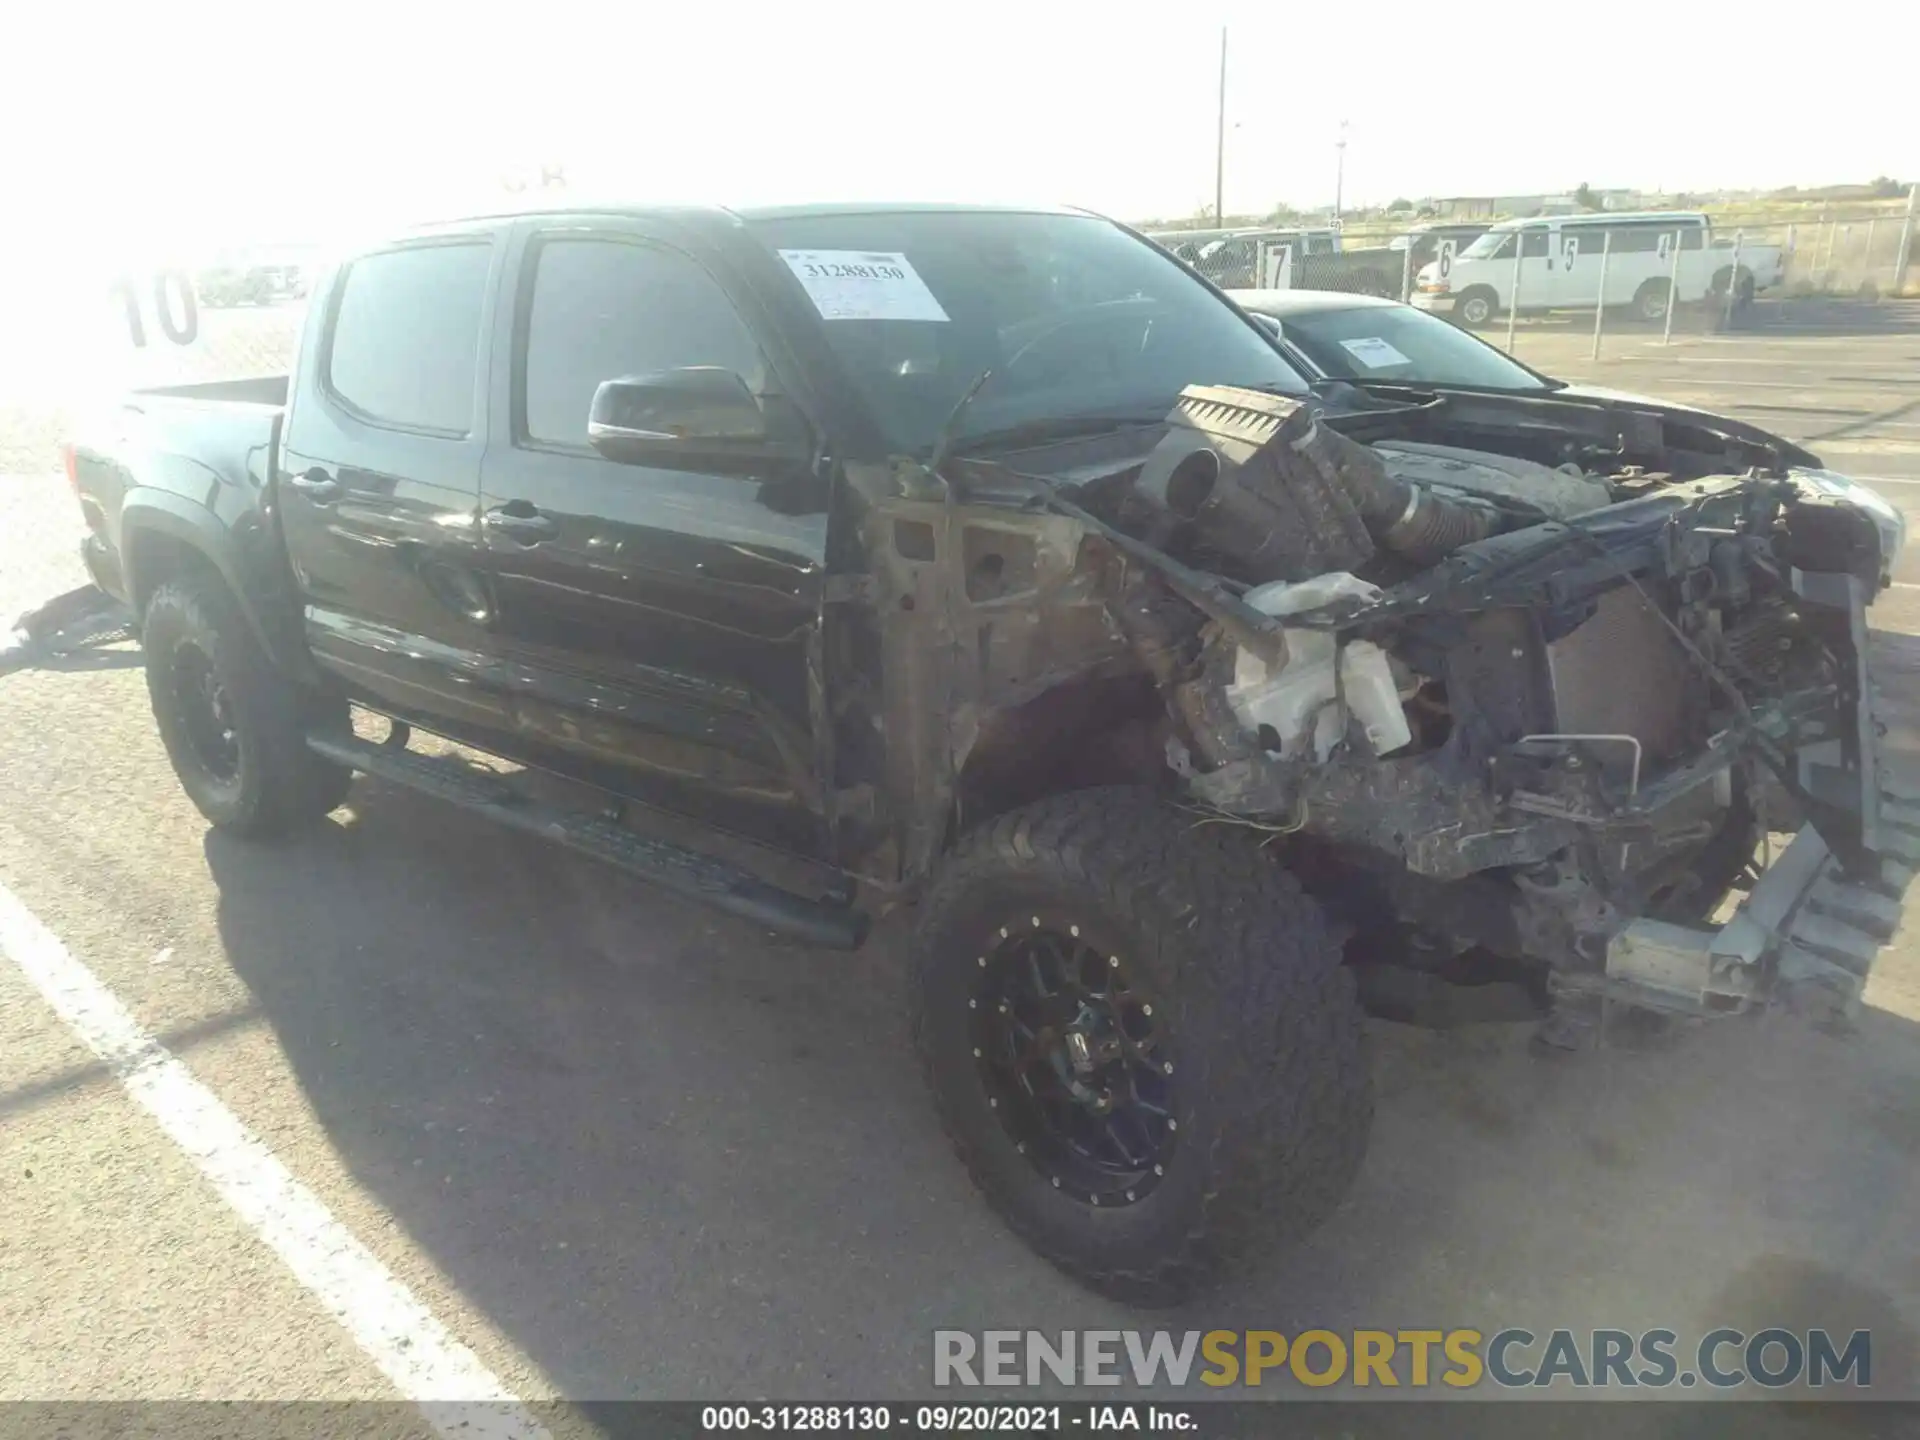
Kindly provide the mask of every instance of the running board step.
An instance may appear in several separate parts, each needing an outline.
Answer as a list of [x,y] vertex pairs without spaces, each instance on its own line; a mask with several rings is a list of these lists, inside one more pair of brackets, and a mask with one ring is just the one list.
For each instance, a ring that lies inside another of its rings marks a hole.
[[635,877],[781,933],[827,948],[856,949],[865,938],[866,916],[849,905],[783,890],[723,860],[643,835],[607,820],[534,802],[502,780],[479,773],[455,759],[431,756],[356,738],[313,735],[306,740],[310,749],[327,759],[391,783],[434,796],[512,828],[545,838],[623,869]]

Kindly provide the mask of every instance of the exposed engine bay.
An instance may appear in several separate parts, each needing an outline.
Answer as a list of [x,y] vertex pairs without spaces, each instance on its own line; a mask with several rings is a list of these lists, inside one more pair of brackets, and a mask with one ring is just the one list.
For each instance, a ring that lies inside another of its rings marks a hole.
[[[910,705],[924,740],[951,738],[953,771],[916,780],[923,797],[947,785],[960,802],[1079,724],[1051,688],[1095,686],[1107,711],[1124,705],[1123,674],[1152,681],[1151,743],[1131,752],[1199,814],[1285,836],[1290,865],[1331,876],[1356,927],[1416,938],[1421,953],[1445,958],[1472,949],[1549,966],[1558,984],[1698,1013],[1746,1008],[1781,964],[1776,943],[1731,966],[1704,940],[1697,955],[1651,954],[1647,935],[1676,948],[1748,872],[1764,835],[1811,826],[1820,875],[1875,871],[1881,842],[1861,610],[1882,583],[1882,539],[1870,514],[1734,443],[1646,455],[1667,469],[1632,462],[1632,436],[1582,449],[1552,425],[1437,424],[1415,405],[1392,415],[1329,416],[1314,401],[1199,385],[1184,393],[1148,454],[1113,446],[955,463],[951,489],[875,506],[867,532],[894,608],[878,607],[896,659],[929,674],[928,626],[938,624],[955,659],[941,716]],[[928,515],[924,560],[949,550],[964,572],[945,586],[918,583],[898,525],[909,509]],[[1804,961],[1829,990],[1856,989],[1864,968],[1827,952]],[[942,619],[911,613],[921,595]]]

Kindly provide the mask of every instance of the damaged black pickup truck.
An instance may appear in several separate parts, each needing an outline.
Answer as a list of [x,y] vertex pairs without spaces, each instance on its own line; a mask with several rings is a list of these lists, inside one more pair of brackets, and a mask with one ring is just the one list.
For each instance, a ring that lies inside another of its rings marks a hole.
[[[1605,1005],[1707,1018],[1790,1004],[1827,1016],[1853,1005],[1920,852],[1920,805],[1882,787],[1862,619],[1900,541],[1898,516],[1788,444],[1738,423],[1650,402],[1305,381],[1264,328],[1141,236],[1089,214],[937,208],[816,207],[786,210],[573,210],[444,224],[359,254],[317,286],[292,376],[139,394],[71,452],[93,574],[138,613],[157,724],[187,793],[217,826],[259,835],[318,820],[346,800],[353,770],[426,791],[817,945],[858,945],[872,908],[913,901],[912,1022],[940,1115],[980,1189],[1041,1254],[1115,1296],[1163,1302],[1329,1211],[1359,1167],[1372,1110],[1357,996],[1372,973],[1468,976],[1480,963],[1529,976],[1548,1033],[1566,1039]],[[500,763],[409,746],[416,728]]]

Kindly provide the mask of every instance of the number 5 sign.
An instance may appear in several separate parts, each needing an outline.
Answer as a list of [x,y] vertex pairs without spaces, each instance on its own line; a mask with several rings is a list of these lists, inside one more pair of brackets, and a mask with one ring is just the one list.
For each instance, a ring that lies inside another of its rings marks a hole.
[[1571,272],[1575,267],[1580,248],[1579,236],[1566,236],[1563,241],[1563,264],[1566,272]]

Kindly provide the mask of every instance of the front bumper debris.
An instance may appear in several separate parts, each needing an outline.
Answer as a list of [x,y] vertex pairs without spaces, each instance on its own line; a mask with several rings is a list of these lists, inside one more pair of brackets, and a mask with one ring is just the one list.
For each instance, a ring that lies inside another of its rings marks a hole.
[[133,637],[136,626],[130,609],[98,586],[90,584],[58,596],[19,617],[10,631],[0,633],[0,674],[29,668],[77,651]]
[[[1856,1011],[1870,970],[1881,947],[1891,940],[1901,920],[1901,899],[1914,874],[1912,860],[1920,857],[1920,830],[1910,835],[1907,853],[1883,860],[1880,875],[1864,880],[1846,877],[1816,830],[1803,828],[1725,925],[1713,931],[1648,919],[1635,920],[1614,937],[1608,951],[1606,995],[1655,1008],[1698,1014],[1738,1013],[1771,1001],[1822,1019],[1837,1019]],[[1920,827],[1920,805],[1883,795],[1883,815],[1899,804]]]
[[1699,1015],[1739,1013],[1771,1003],[1823,1022],[1845,1022],[1857,1011],[1872,965],[1901,925],[1903,897],[1920,869],[1920,784],[1892,776],[1877,769],[1877,869],[1848,875],[1812,825],[1803,828],[1771,864],[1730,919],[1718,929],[1703,929],[1647,919],[1634,920],[1613,938],[1608,951],[1603,995],[1650,1007]]

